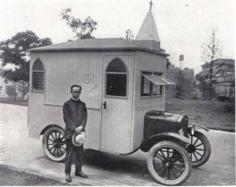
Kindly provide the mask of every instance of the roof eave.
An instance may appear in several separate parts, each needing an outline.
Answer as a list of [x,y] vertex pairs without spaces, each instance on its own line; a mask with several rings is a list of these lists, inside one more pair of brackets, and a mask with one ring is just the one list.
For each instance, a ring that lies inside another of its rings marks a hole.
[[121,47],[123,48],[65,48],[43,49],[32,49],[28,51],[33,52],[65,52],[72,51],[70,52],[77,51],[89,51],[87,52],[96,51],[141,51],[150,53],[155,54],[157,54],[163,56],[169,56],[169,54],[165,53],[166,52],[152,50],[145,48],[136,47],[138,48]]

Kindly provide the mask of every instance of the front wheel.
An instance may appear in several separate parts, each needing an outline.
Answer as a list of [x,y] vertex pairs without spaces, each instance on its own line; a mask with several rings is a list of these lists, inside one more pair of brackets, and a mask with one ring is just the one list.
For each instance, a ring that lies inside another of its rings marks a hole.
[[162,141],[152,146],[148,153],[147,162],[147,167],[150,173],[155,180],[160,183],[166,185],[178,185],[182,183],[187,180],[191,173],[191,169],[192,169],[190,160],[187,152],[185,148],[178,144],[174,142],[170,141]]
[[187,149],[190,155],[192,161],[192,165],[193,167],[197,167],[201,166],[206,163],[209,159],[211,154],[211,146],[209,141],[205,135],[200,132],[197,131],[194,133],[195,134],[190,136],[191,140],[191,144],[189,145]]
[[44,133],[43,138],[43,149],[46,156],[51,160],[57,162],[63,161],[65,159],[66,155],[66,146],[64,136],[64,130],[61,128],[54,126],[52,127],[51,127]]

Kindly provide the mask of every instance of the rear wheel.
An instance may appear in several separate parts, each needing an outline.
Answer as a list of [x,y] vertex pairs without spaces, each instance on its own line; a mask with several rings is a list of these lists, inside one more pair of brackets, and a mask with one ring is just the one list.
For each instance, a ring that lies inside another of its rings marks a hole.
[[66,146],[64,136],[64,130],[61,128],[54,126],[55,127],[51,127],[44,133],[43,138],[43,149],[46,156],[51,160],[57,162],[63,161],[65,159],[66,155]]
[[156,181],[165,185],[177,185],[182,183],[187,180],[191,173],[191,162],[189,158],[188,154],[185,148],[178,144],[170,141],[162,141],[152,146],[148,153],[147,162],[147,167],[149,171],[152,176]]
[[204,164],[209,160],[211,153],[211,146],[209,142],[209,141],[205,135],[200,132],[195,132],[193,136],[191,136],[191,143],[188,147],[187,149],[190,155],[191,160],[192,162],[192,166],[194,167],[198,167]]

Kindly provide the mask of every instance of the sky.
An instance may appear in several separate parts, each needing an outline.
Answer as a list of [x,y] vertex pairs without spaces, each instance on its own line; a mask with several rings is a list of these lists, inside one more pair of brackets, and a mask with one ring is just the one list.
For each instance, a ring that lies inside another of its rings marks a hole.
[[[93,34],[96,38],[124,38],[126,29],[131,29],[135,37],[138,32],[145,17],[149,9],[149,0],[0,0],[0,42],[12,37],[18,32],[29,30],[33,31],[41,38],[49,36],[54,44],[64,42],[74,38],[70,28],[66,25],[65,21],[61,19],[60,14],[64,8],[71,8],[73,16],[83,20],[89,16],[98,22],[97,29]],[[221,58],[231,58],[235,59],[235,32],[236,26],[235,24],[236,0],[153,0],[153,5],[152,10],[161,42],[161,47],[170,55],[169,58],[172,64],[176,66],[180,66],[179,57],[180,53],[184,55],[184,60],[181,67],[186,67],[194,69],[195,73],[201,72],[201,66],[204,62],[201,61],[201,45],[208,42],[213,28],[217,27],[217,32],[216,37],[221,42],[222,54]]]

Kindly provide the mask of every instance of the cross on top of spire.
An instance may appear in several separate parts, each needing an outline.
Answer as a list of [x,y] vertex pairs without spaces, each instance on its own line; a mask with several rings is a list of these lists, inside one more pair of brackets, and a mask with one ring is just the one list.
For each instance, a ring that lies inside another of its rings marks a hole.
[[153,4],[152,0],[148,3],[150,4],[150,8],[149,11],[153,10],[152,9]]

